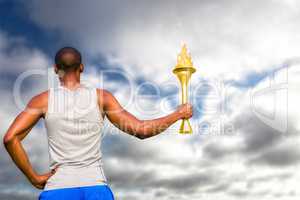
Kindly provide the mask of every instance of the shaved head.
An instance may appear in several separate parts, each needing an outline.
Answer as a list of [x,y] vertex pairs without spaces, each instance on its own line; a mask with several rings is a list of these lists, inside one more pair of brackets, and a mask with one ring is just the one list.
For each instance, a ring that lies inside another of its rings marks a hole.
[[81,56],[80,52],[76,49],[72,47],[62,47],[56,54],[55,59],[55,63],[58,69],[66,72],[69,71],[73,71],[79,68],[81,63],[82,63]]

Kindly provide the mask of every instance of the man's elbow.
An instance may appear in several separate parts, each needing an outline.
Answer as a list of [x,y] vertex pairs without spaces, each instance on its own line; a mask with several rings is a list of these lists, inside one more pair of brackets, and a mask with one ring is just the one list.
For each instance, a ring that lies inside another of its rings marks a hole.
[[139,130],[138,129],[136,136],[138,139],[143,140],[148,138],[152,136],[151,131],[152,130],[148,130],[144,128],[143,128]]
[[9,134],[5,134],[5,136],[3,138],[3,142],[4,146],[6,146],[13,142],[13,141],[15,138],[16,137]]
[[139,130],[137,134],[136,133],[136,137],[142,140],[149,138],[155,135],[155,134],[151,128],[144,128],[140,130]]
[[141,140],[143,140],[147,138],[148,138],[147,129],[147,128],[143,120],[139,120],[135,127],[134,133],[135,137]]
[[136,135],[136,136],[138,139],[143,140],[149,137],[145,134],[146,133],[141,132],[137,134]]

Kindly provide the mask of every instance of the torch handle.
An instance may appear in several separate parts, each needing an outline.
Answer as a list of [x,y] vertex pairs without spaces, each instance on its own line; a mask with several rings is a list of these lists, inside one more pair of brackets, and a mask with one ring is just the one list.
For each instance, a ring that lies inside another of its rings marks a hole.
[[[181,97],[182,96],[181,100],[182,104],[184,104],[188,102],[188,84],[189,76],[185,76],[187,77],[182,77],[180,82],[181,82],[182,93]],[[192,132],[192,128],[188,119],[183,119],[181,124],[179,132],[182,134],[191,134]]]
[[182,83],[181,87],[182,85],[182,94],[181,103],[184,104],[188,102],[188,94],[187,85],[187,81],[185,80],[183,80]]

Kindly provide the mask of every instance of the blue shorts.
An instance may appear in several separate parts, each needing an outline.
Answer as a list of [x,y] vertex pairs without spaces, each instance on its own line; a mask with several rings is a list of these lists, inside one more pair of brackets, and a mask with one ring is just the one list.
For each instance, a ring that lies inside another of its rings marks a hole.
[[41,192],[39,196],[39,200],[114,200],[114,197],[112,192],[109,186],[107,185],[97,185],[93,186],[87,186],[81,187],[67,188],[59,189],[45,190]]

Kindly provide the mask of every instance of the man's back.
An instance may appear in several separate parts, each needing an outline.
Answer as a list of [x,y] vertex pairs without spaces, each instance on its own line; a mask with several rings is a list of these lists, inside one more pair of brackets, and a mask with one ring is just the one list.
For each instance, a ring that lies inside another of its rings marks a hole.
[[44,190],[71,187],[76,187],[100,184],[106,183],[106,179],[102,169],[101,151],[100,146],[101,146],[103,119],[98,104],[97,88],[81,85],[78,88],[71,90],[63,86],[59,86],[56,88],[50,88],[48,92],[48,108],[45,114],[45,122],[48,138],[50,164],[50,168],[53,169],[58,166],[57,172],[48,180]]

